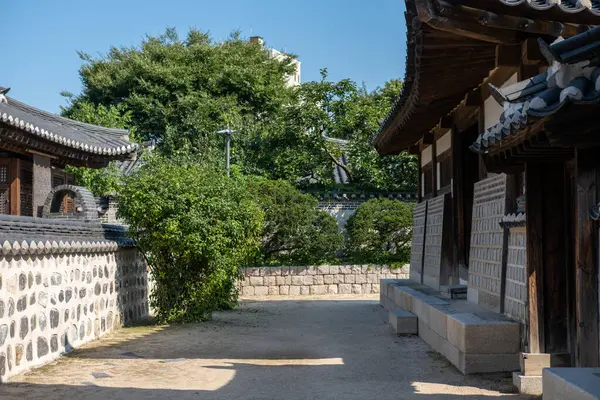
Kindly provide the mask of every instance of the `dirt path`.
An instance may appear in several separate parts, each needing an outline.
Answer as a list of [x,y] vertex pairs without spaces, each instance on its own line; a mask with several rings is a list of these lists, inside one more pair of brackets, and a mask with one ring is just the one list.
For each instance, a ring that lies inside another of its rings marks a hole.
[[360,299],[335,297],[309,300],[294,299],[283,301],[248,301],[235,311],[216,314],[213,322],[180,326],[127,328],[86,346],[54,363],[13,379],[10,384],[0,386],[1,399],[222,399],[435,399],[466,399],[525,398],[513,394],[509,374],[465,377],[417,337],[395,337],[385,320],[386,316],[373,296]]

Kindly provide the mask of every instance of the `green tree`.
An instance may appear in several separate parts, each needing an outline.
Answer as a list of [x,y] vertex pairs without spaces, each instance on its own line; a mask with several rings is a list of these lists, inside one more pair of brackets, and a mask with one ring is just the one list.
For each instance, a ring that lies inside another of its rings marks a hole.
[[[130,129],[131,136],[135,137],[135,128],[131,124],[131,112],[127,111],[124,104],[110,105],[111,106],[97,105],[83,101],[79,101],[74,104],[62,108],[64,116],[72,119],[91,124],[112,128]],[[122,174],[115,164],[111,163],[107,168],[99,169],[93,169],[82,167],[67,166],[66,170],[74,175],[75,180],[78,185],[86,187],[91,190],[95,196],[102,196],[113,195],[118,192],[119,187],[121,183]],[[73,100],[73,95],[64,91],[63,96]]]
[[336,219],[327,213],[317,209],[317,200],[313,197],[302,193],[289,183],[281,180],[274,181],[261,178],[249,178],[248,183],[248,191],[262,209],[264,213],[264,222],[261,234],[261,242],[258,263],[277,264],[300,264],[305,265],[316,264],[336,259],[336,252],[343,247],[343,236],[339,233]]
[[410,258],[410,244],[412,237],[412,205],[407,203],[388,199],[381,199],[375,198],[361,204],[353,215],[347,221],[346,228],[348,233],[347,250],[347,255],[358,261],[375,262],[408,262]]
[[209,319],[212,311],[233,305],[236,299],[235,283],[239,276],[239,268],[255,257],[258,250],[263,217],[263,212],[247,194],[245,182],[240,179],[228,179],[224,174],[199,163],[189,156],[176,156],[169,158],[155,155],[148,157],[148,162],[125,180],[120,192],[119,214],[130,226],[129,231],[148,261],[155,284],[151,297],[151,306],[157,310],[157,320],[164,322],[185,322]]
[[[371,143],[374,135],[378,130],[380,120],[384,118],[401,88],[401,82],[397,80],[388,81],[384,87],[370,92],[348,79],[335,82],[327,80],[327,69],[321,71],[321,81],[304,83],[296,91],[297,100],[289,107],[285,109],[279,131],[274,136],[272,131],[259,137],[255,145],[263,151],[256,153],[260,159],[255,161],[255,165],[268,165],[272,177],[295,181],[308,176],[321,185],[332,185],[332,171],[335,166],[343,168],[354,186],[368,190],[416,190],[417,167],[415,157],[405,154],[383,158],[378,155]],[[349,158],[349,164],[341,163],[341,157],[344,152]]]
[[[69,115],[86,103],[98,105],[121,107],[129,113],[132,126],[136,127],[137,137],[144,140],[155,139],[161,151],[168,154],[177,149],[185,148],[193,153],[201,154],[205,160],[220,160],[224,139],[214,133],[228,124],[238,131],[237,140],[246,141],[251,140],[254,132],[269,129],[277,115],[290,100],[292,95],[285,85],[284,77],[293,71],[289,58],[282,61],[272,58],[262,46],[243,40],[237,32],[224,42],[216,42],[207,34],[193,29],[189,31],[185,39],[180,39],[174,29],[168,29],[164,35],[144,39],[139,47],[114,47],[104,56],[96,59],[81,53],[84,64],[79,71],[84,86],[81,95],[74,97],[63,113]],[[234,147],[233,160],[244,164],[244,145]]]

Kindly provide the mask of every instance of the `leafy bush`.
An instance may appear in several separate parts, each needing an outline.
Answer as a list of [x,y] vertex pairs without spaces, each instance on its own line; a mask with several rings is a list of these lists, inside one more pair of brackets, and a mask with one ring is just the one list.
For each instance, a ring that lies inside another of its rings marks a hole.
[[229,179],[222,173],[188,159],[166,159],[155,156],[149,158],[147,163],[125,180],[120,193],[119,213],[130,226],[130,232],[137,241],[151,268],[155,285],[151,298],[151,306],[157,310],[157,317],[160,322],[186,322],[208,319],[214,310],[233,305],[236,299],[235,281],[239,276],[238,269],[255,256],[258,249],[263,217],[263,211],[248,197],[244,182],[239,179]]
[[412,236],[412,205],[397,201],[386,199],[372,199],[359,206],[354,215],[349,218],[346,225],[348,236],[346,251],[348,256],[358,261],[375,262],[407,262],[410,258],[410,243]]
[[248,181],[248,190],[264,212],[264,222],[261,235],[260,256],[256,263],[279,264],[317,264],[335,259],[337,251],[343,247],[343,236],[339,233],[336,219],[332,216],[317,209],[317,200],[313,197],[302,193],[289,183],[281,180],[276,181],[259,178],[253,178]]

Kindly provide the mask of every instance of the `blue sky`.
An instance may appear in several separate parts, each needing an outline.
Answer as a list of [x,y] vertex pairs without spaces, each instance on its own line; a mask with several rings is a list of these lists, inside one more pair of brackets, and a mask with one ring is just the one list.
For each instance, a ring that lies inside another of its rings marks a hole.
[[231,31],[240,30],[245,37],[256,35],[264,37],[269,46],[297,54],[302,64],[302,81],[319,80],[319,69],[327,66],[330,79],[336,80],[348,77],[358,82],[365,82],[369,90],[381,85],[388,79],[404,77],[405,41],[404,0],[299,0],[294,2],[283,0],[171,0],[167,1],[145,0],[1,0],[3,51],[0,64],[0,85],[12,87],[10,95],[31,105],[53,112],[59,112],[59,106],[66,103],[59,93],[64,90],[79,94],[81,87],[78,71],[81,62],[75,51],[79,50],[94,56],[107,52],[111,45],[124,46],[138,45],[146,34],[156,35],[164,32],[166,27],[175,27],[182,37],[190,27],[210,32],[215,40],[226,39]]

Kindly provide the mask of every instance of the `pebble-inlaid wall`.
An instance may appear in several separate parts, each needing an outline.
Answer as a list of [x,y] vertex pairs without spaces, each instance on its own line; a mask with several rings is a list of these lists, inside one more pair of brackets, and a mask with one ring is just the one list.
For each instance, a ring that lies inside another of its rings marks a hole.
[[526,246],[526,231],[525,227],[515,227],[510,229],[508,243],[507,267],[504,312],[507,316],[523,323],[527,323],[527,309],[526,305],[527,301]]
[[427,208],[427,202],[424,201],[414,206],[413,211],[413,232],[410,263],[411,267],[410,272],[410,277],[413,281],[421,283],[421,273],[423,266],[423,250],[425,238],[425,227]]
[[428,201],[427,208],[427,216],[425,234],[423,278],[423,283],[435,289],[439,289],[440,285],[440,273],[442,266],[442,251],[443,235],[450,232],[443,232],[444,226],[444,214],[447,195],[442,195]]
[[47,253],[10,255],[5,253],[0,255],[0,381],[5,381],[9,377],[32,367],[46,363],[77,346],[97,338],[127,322],[146,317],[148,313],[146,266],[135,248],[118,248],[108,246],[101,250],[87,251],[68,249]]
[[499,174],[475,183],[469,263],[469,274],[468,299],[493,311],[500,312],[500,306],[502,262],[504,239],[504,228],[500,226],[500,222],[506,213],[506,201],[507,175]]

